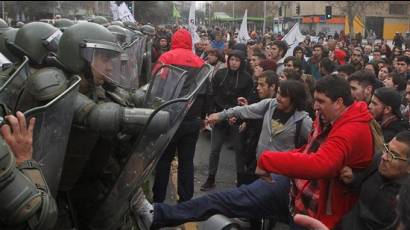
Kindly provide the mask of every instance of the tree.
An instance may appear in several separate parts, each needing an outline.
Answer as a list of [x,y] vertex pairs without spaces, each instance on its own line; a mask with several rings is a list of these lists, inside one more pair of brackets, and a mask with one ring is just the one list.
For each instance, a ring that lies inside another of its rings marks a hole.
[[329,4],[340,10],[342,12],[348,17],[348,22],[350,30],[350,38],[354,38],[355,33],[353,25],[354,18],[357,16],[361,18],[365,16],[365,12],[366,8],[383,7],[381,6],[385,3],[382,1],[330,1]]

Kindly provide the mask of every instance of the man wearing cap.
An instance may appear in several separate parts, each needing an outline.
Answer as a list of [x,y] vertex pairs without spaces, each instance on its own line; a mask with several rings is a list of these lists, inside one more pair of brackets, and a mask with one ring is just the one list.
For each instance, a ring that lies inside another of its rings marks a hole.
[[376,90],[375,91],[372,97],[371,102],[369,105],[369,109],[373,116],[376,121],[378,121],[382,128],[384,140],[388,143],[398,132],[404,131],[408,129],[408,124],[402,117],[400,109],[401,102],[401,98],[400,93],[395,90],[390,88],[383,87]]

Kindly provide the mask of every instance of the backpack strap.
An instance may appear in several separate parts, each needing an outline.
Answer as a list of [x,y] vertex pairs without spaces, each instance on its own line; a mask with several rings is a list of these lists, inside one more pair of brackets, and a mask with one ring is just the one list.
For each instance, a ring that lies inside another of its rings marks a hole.
[[294,142],[295,148],[299,148],[305,144],[306,143],[301,143],[302,141],[300,137],[301,129],[303,121],[303,119],[296,121],[296,128]]

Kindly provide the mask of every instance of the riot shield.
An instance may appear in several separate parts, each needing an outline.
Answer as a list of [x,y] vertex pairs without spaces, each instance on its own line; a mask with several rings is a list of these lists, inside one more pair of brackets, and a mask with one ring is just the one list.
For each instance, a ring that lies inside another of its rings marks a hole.
[[25,115],[28,119],[35,116],[36,120],[33,136],[33,158],[41,165],[44,176],[51,192],[53,196],[57,195],[57,191],[61,176],[70,130],[74,112],[73,104],[78,93],[80,80],[80,77],[75,76],[70,79],[68,88],[58,96],[44,105],[34,107],[24,112]]
[[143,63],[143,50],[145,46],[145,37],[142,36],[138,37],[129,44],[123,47],[124,49],[124,53],[120,55],[128,57],[123,62],[122,60],[121,75],[125,77],[124,82],[129,86],[124,89],[128,89],[132,91],[138,89],[140,85],[140,81],[139,76],[140,76]]
[[178,98],[180,92],[182,88],[187,77],[187,72],[183,69],[170,65],[163,65],[155,72],[150,84],[145,98],[144,107],[154,108],[168,101],[173,99]]
[[[200,72],[190,80],[183,78],[188,78],[188,74],[180,69],[172,66],[165,66],[161,69],[171,70],[166,73],[158,71],[154,76],[151,82],[150,90],[147,94],[147,100],[145,104],[147,108],[155,108],[147,123],[141,132],[139,137],[133,147],[132,151],[124,165],[118,179],[103,203],[100,206],[91,224],[93,229],[115,229],[120,222],[119,221],[130,208],[130,203],[137,190],[142,184],[154,168],[160,157],[175,133],[195,99],[197,94],[205,84],[209,77],[212,69],[211,65],[204,65]],[[168,128],[164,129],[156,129],[151,126],[151,122],[159,118],[164,112],[169,114]],[[177,84],[162,84],[156,83],[165,79],[177,79]],[[171,94],[163,94],[163,92],[174,92]],[[185,96],[180,97],[181,93]]]
[[29,74],[29,67],[28,63],[29,59],[25,56],[23,61],[10,76],[4,83],[0,88],[0,103],[3,114],[9,114],[13,112],[16,112],[16,108],[20,97],[24,89],[25,83]]
[[136,59],[136,63],[135,65],[137,69],[138,82],[138,86],[134,88],[137,89],[141,84],[141,79],[142,68],[144,60],[144,52],[146,45],[146,38],[143,36],[137,36],[135,40],[131,42],[131,44],[124,47],[124,50],[130,55],[134,55],[134,56]]

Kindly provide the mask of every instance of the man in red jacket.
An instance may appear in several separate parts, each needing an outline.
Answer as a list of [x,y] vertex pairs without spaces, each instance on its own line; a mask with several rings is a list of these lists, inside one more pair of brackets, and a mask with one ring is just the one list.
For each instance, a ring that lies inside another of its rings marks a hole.
[[[177,152],[178,154],[178,190],[179,202],[190,200],[194,192],[194,166],[193,162],[196,143],[198,138],[201,125],[205,117],[206,109],[205,101],[206,97],[206,92],[200,92],[195,101],[187,113],[174,136],[158,162],[155,172],[155,180],[153,188],[153,200],[157,203],[161,203],[165,200],[169,176],[171,162]],[[165,53],[160,56],[157,65],[157,69],[162,64],[173,65],[188,71],[187,79],[195,78],[201,68],[205,62],[192,52],[192,40],[191,35],[186,29],[180,29],[173,34],[172,39],[171,50]]]
[[314,96],[314,107],[317,112],[317,118],[314,124],[314,129],[306,145],[301,148],[288,152],[274,152],[266,151],[259,157],[257,172],[260,176],[271,179],[270,173],[282,174],[292,178],[290,210],[292,214],[301,213],[318,219],[332,229],[352,207],[357,200],[359,194],[349,191],[345,184],[339,180],[339,173],[343,166],[347,166],[357,169],[363,169],[370,165],[373,155],[373,142],[370,124],[372,117],[368,111],[366,103],[360,102],[354,102],[348,82],[343,79],[331,76],[327,76],[317,81]]

